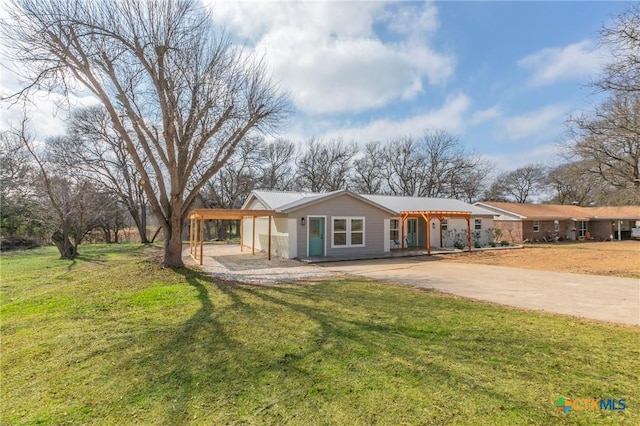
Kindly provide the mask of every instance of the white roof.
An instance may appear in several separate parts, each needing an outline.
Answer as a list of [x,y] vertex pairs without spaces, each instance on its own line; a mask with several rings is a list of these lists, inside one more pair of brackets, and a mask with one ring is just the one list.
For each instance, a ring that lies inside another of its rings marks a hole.
[[471,212],[472,215],[479,215],[495,216],[494,212],[488,210],[456,199],[416,197],[381,195],[364,195],[362,196],[380,205],[384,206],[397,212],[404,211],[437,211],[460,212]]
[[[374,195],[356,194],[346,190],[327,193],[289,192],[257,191],[252,191],[251,195],[256,197],[266,208],[282,212],[289,211],[321,200],[325,198],[331,198],[341,193],[346,193],[375,205],[384,210],[397,214],[403,211],[436,211],[469,212],[473,215],[480,216],[495,216],[494,212],[459,200],[451,199],[381,195]],[[245,203],[244,208],[252,197],[250,196]]]

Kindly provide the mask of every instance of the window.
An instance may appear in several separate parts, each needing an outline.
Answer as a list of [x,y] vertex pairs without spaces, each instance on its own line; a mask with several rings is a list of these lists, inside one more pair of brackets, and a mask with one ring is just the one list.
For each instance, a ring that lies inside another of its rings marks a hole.
[[477,230],[481,230],[482,228],[482,220],[480,219],[475,219],[474,222],[474,229]]
[[400,239],[400,220],[398,219],[390,219],[390,240],[393,241],[399,241]]
[[533,221],[533,232],[539,232],[539,221]]
[[365,236],[364,217],[334,217],[332,221],[333,226],[332,239],[332,247],[356,247],[365,245]]
[[554,223],[554,232],[559,232],[560,230],[560,224],[558,220],[555,220]]
[[448,219],[443,219],[441,225],[441,229],[444,231],[448,230]]
[[585,221],[579,221],[579,232],[578,236],[580,237],[584,237],[586,236],[587,228],[587,222]]

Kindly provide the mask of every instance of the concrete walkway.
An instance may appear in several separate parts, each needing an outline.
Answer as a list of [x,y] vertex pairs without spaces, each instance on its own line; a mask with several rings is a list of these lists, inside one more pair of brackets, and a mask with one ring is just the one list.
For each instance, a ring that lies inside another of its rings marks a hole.
[[636,279],[529,270],[516,268],[484,265],[449,263],[442,261],[411,258],[348,262],[324,264],[320,266],[332,271],[359,275],[370,278],[436,289],[447,293],[516,307],[577,316],[604,321],[636,325],[640,325],[640,280]]

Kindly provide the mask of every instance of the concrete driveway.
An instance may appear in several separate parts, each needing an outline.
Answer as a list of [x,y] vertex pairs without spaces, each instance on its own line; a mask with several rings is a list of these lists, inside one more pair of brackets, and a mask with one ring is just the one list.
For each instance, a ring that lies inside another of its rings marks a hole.
[[321,266],[332,271],[359,275],[370,278],[435,289],[452,294],[516,307],[578,316],[593,319],[626,324],[640,325],[640,280],[636,279],[541,271],[496,266],[452,263],[422,258],[406,258],[321,264]]

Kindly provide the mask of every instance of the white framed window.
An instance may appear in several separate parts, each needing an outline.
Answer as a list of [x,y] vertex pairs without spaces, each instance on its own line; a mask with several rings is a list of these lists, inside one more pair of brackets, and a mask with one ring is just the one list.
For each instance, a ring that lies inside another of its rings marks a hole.
[[482,219],[475,219],[474,222],[474,229],[477,230],[481,230],[482,228]]
[[560,230],[560,224],[558,220],[555,220],[554,223],[554,232],[559,232]]
[[351,247],[363,247],[365,244],[365,217],[332,217],[332,248]]
[[448,219],[443,219],[441,223],[441,229],[444,231],[448,230]]
[[390,240],[393,241],[400,241],[400,220],[398,219],[390,219]]
[[533,221],[533,232],[539,232],[540,224],[539,226],[539,221]]

